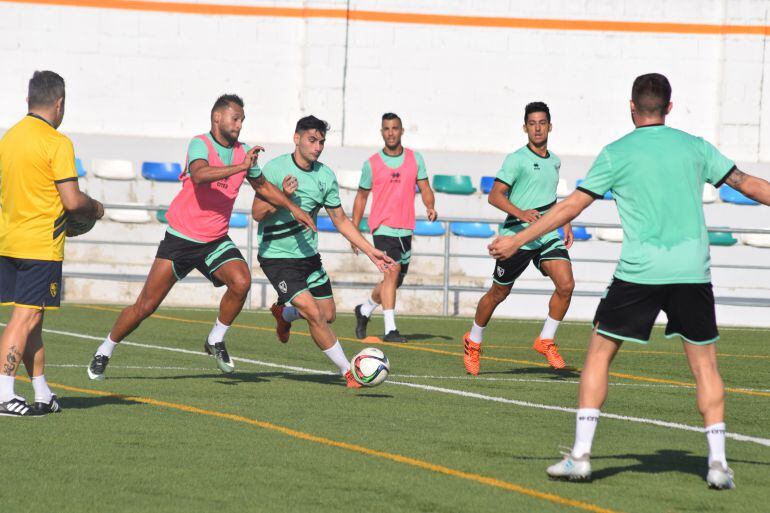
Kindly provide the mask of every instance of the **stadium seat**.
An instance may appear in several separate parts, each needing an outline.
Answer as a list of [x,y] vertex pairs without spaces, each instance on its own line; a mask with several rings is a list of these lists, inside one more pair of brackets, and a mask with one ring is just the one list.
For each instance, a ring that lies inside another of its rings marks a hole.
[[569,187],[567,181],[563,178],[559,178],[557,187],[556,196],[562,198],[568,196],[573,192]]
[[730,246],[734,245],[739,241],[729,232],[713,232],[709,231],[708,233],[709,241],[710,245],[721,246]]
[[323,232],[336,232],[337,230],[332,221],[328,216],[318,216],[316,222],[317,230]]
[[483,176],[480,181],[480,189],[482,193],[487,194],[491,191],[495,181],[495,177],[491,176]]
[[[612,200],[614,199],[612,195],[611,191],[607,191],[604,195],[602,199],[605,200]],[[580,185],[584,180],[583,179],[579,179],[577,180],[576,181],[576,187],[579,187]]]
[[747,197],[740,192],[727,185],[722,185],[719,190],[719,194],[722,201],[727,203],[731,203],[741,205],[758,205],[759,203]]
[[469,222],[452,222],[450,225],[450,229],[453,234],[461,237],[484,238],[488,238],[494,236],[495,232],[487,223]]
[[248,218],[246,214],[240,213],[232,213],[229,224],[230,228],[246,228],[248,225]]
[[168,224],[168,219],[167,221],[166,214],[167,210],[160,210],[156,211],[156,217],[157,221],[164,224]]
[[109,220],[121,223],[134,224],[141,224],[150,222],[151,218],[149,212],[145,210],[123,209],[106,209],[106,214]]
[[361,222],[359,224],[359,230],[363,233],[368,233],[371,231],[369,226],[368,223],[368,219],[366,218],[362,218]]
[[82,161],[80,158],[76,158],[75,161],[77,173],[78,178],[79,177],[84,177],[87,173]]
[[741,242],[746,245],[751,246],[765,248],[770,248],[770,234],[756,233],[746,233],[740,235]]
[[[573,226],[573,236],[575,241],[585,241],[591,239],[592,236],[588,233],[585,227],[579,226]],[[559,227],[557,230],[560,238],[563,240],[564,238],[564,233],[563,228]]]
[[433,189],[439,192],[448,194],[467,195],[473,194],[477,191],[473,186],[470,177],[465,175],[434,175],[433,180]]
[[143,162],[141,174],[143,178],[154,181],[171,182],[177,182],[182,171],[182,168],[180,164],[175,162]]
[[414,234],[420,236],[440,236],[445,234],[445,228],[443,224],[439,222],[432,222],[421,220],[417,220],[415,226]]
[[610,242],[623,242],[623,230],[619,228],[598,228],[596,231],[597,239]]
[[125,160],[111,160],[97,159],[92,162],[92,168],[93,172],[96,177],[108,180],[132,180],[136,178],[132,162]]
[[702,203],[714,203],[718,197],[718,193],[716,189],[712,185],[708,184],[704,184],[702,196]]
[[341,170],[336,172],[338,183],[341,188],[351,190],[358,190],[361,176],[361,170]]

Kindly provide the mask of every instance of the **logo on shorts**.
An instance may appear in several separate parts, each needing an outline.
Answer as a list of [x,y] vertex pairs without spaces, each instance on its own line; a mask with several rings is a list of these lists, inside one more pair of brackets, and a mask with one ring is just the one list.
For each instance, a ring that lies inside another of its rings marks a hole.
[[58,292],[58,284],[54,282],[50,284],[49,289],[49,290],[51,297],[56,297],[56,296]]
[[286,293],[288,289],[287,285],[285,281],[281,281],[278,285],[279,290],[283,293]]
[[501,266],[497,266],[496,271],[498,277],[502,277],[505,271]]

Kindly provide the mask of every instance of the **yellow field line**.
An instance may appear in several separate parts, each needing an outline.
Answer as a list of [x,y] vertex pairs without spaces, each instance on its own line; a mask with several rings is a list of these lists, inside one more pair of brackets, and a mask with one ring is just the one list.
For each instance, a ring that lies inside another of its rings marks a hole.
[[[295,438],[383,459],[442,474],[506,490],[553,503],[596,513],[619,513],[618,511],[600,507],[589,503],[566,498],[550,493],[542,492],[488,476],[454,469],[415,458],[368,448],[360,445],[342,442],[296,430],[269,422],[249,418],[239,415],[204,409],[188,405],[135,396],[129,396],[91,389],[86,389],[55,383],[48,383],[52,387],[83,394],[106,397],[113,397],[132,402],[151,405],[191,413],[237,422],[280,433]],[[29,378],[17,377],[25,381]]]
[[[418,346],[384,342],[376,337],[368,337],[362,340],[346,337],[338,337],[339,340],[364,344],[374,344],[409,350],[420,351],[456,357],[461,357],[463,353],[454,352]],[[663,384],[670,384],[694,388],[696,384],[667,379],[647,377],[623,373],[609,372],[610,376],[629,380]],[[547,363],[498,357],[482,356],[484,360],[542,367],[550,367]],[[153,314],[152,318],[186,323],[210,325],[211,321],[203,321],[159,314]],[[725,391],[738,394],[765,397],[770,397],[770,392],[752,391],[735,388],[726,387]],[[231,324],[232,327],[259,331],[274,332],[274,328],[237,324]],[[118,308],[89,305],[72,305],[80,308],[116,312],[122,311]],[[292,335],[311,336],[309,332],[292,331]],[[580,371],[577,367],[573,370]]]

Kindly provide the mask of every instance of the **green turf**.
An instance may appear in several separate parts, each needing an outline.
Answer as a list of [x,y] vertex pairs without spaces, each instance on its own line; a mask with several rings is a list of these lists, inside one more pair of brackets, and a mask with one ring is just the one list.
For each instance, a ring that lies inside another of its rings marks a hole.
[[[48,380],[59,385],[150,399],[263,421],[310,435],[401,456],[615,511],[631,512],[676,511],[740,512],[767,511],[762,499],[770,472],[770,447],[728,439],[728,456],[739,488],[731,492],[710,492],[704,483],[706,446],[703,434],[606,418],[600,421],[593,452],[594,481],[590,484],[550,482],[543,469],[558,459],[559,446],[572,444],[574,414],[407,387],[393,382],[422,384],[494,397],[572,408],[576,404],[577,373],[552,371],[534,364],[483,359],[479,378],[467,377],[463,369],[459,339],[468,326],[468,319],[399,318],[399,329],[413,340],[405,346],[381,346],[393,363],[390,381],[375,389],[348,390],[338,376],[292,371],[282,365],[326,371],[335,370],[307,337],[295,333],[288,345],[279,344],[272,333],[241,326],[272,328],[272,316],[263,312],[243,312],[227,336],[230,355],[279,365],[238,362],[235,375],[221,375],[210,357],[127,345],[117,348],[104,382],[89,382],[84,369],[99,341],[46,332]],[[402,511],[407,512],[576,511],[580,509],[483,483],[308,440],[236,420],[117,398],[64,390],[55,386],[65,412],[36,419],[0,418],[2,482],[0,500],[14,512],[153,511]],[[657,328],[650,346],[626,344],[616,360],[612,371],[637,376],[639,380],[614,378],[605,412],[700,426],[692,389],[651,382],[649,377],[692,383],[679,341],[664,339]],[[727,386],[767,392],[770,386],[768,331],[728,329],[722,331],[720,366]],[[127,341],[199,351],[215,314],[212,310],[163,309],[157,314],[205,323],[150,318]],[[540,363],[541,357],[529,349],[540,322],[495,320],[485,332],[486,357]],[[728,431],[770,439],[768,396],[732,392],[727,395]],[[113,311],[69,306],[46,314],[45,328],[103,338],[117,314]],[[558,332],[563,355],[569,364],[581,365],[590,326],[566,323]],[[340,337],[352,337],[353,317],[341,314],[333,327]],[[342,339],[349,357],[364,345]],[[31,385],[17,381],[17,391],[31,398]],[[382,330],[381,319],[370,323],[372,335]],[[10,310],[2,309],[0,319],[6,323]],[[307,331],[302,321],[294,329]]]

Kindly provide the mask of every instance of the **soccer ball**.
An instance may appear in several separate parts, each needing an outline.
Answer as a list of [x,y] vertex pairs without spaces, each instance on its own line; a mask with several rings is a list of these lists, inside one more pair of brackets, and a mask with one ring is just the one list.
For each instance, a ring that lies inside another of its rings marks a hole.
[[380,349],[370,347],[364,349],[355,355],[351,360],[351,371],[352,375],[357,382],[364,386],[372,387],[380,384],[385,381],[389,373],[390,365],[388,359]]

